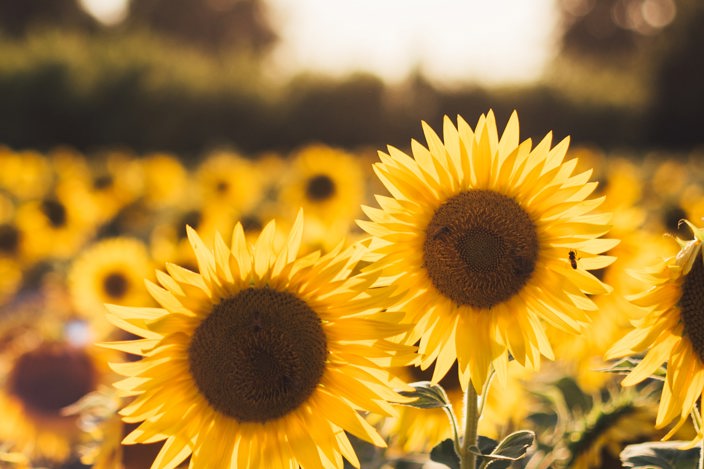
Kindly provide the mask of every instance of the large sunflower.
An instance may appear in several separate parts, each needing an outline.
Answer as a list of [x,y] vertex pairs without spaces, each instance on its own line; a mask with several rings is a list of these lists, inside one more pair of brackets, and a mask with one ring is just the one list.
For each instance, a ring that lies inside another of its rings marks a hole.
[[110,307],[112,322],[144,339],[113,344],[115,348],[144,356],[139,362],[116,364],[114,369],[128,378],[115,385],[136,398],[121,411],[126,422],[142,422],[123,442],[127,444],[166,441],[152,468],[173,468],[191,454],[191,467],[255,467],[288,468],[343,467],[343,457],[356,466],[360,466],[345,431],[380,446],[385,442],[356,411],[365,410],[388,415],[394,411],[385,400],[401,398],[390,389],[390,377],[380,364],[413,359],[404,347],[385,340],[408,329],[398,324],[399,314],[378,312],[388,294],[384,288],[370,288],[376,280],[373,276],[349,276],[361,253],[356,249],[297,257],[304,223],[299,215],[282,250],[273,248],[276,225],[268,223],[254,245],[247,244],[241,223],[236,226],[230,247],[218,236],[211,252],[192,229],[188,235],[198,260],[199,274],[167,263],[168,274],[158,271],[159,286],[149,283],[149,290],[164,309]]
[[605,293],[609,288],[587,271],[605,267],[612,259],[598,255],[616,245],[614,240],[596,239],[607,232],[609,215],[591,213],[604,199],[587,199],[596,186],[588,171],[572,175],[577,160],[564,161],[569,142],[565,139],[551,150],[551,133],[532,150],[530,139],[519,143],[519,120],[514,112],[500,140],[493,113],[480,117],[475,131],[460,117],[456,128],[448,117],[444,119],[443,140],[425,123],[423,127],[428,146],[412,141],[413,158],[391,146],[373,168],[393,197],[376,196],[381,209],[363,207],[371,221],[359,221],[362,228],[375,237],[374,249],[378,259],[372,268],[382,270],[407,296],[394,309],[406,311],[406,319],[415,326],[409,341],[420,340],[421,367],[426,368],[436,360],[433,381],[439,381],[457,359],[463,390],[471,380],[480,392],[493,365],[504,383],[510,353],[522,365],[537,368],[541,355],[552,358],[553,354],[541,321],[545,321],[566,331],[578,332],[596,306],[585,294]]
[[[645,353],[644,357],[623,381],[623,385],[633,385],[650,377],[664,363],[668,364],[656,421],[656,428],[662,428],[674,421],[678,422],[666,438],[670,436],[686,422],[692,411],[704,416],[704,409],[696,405],[704,393],[704,326],[702,312],[704,308],[704,258],[702,254],[702,242],[704,238],[704,230],[687,223],[694,235],[694,239],[687,242],[680,240],[681,250],[677,255],[666,259],[658,266],[649,271],[643,272],[640,278],[646,281],[650,287],[643,292],[630,298],[633,303],[643,308],[645,315],[634,322],[635,328],[614,345],[607,353],[607,359]],[[698,442],[704,439],[704,427],[700,429],[693,441]]]

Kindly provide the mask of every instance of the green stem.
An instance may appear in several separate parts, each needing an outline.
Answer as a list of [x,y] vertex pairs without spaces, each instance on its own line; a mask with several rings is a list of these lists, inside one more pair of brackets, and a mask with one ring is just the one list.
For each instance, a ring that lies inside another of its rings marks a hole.
[[699,446],[700,454],[698,466],[699,469],[704,469],[704,439],[703,439]]
[[461,469],[476,469],[476,456],[471,450],[477,446],[477,434],[478,422],[480,414],[478,407],[478,396],[473,384],[470,379],[465,396],[464,434],[462,442],[460,455]]
[[460,457],[461,451],[460,445],[460,441],[458,429],[457,420],[451,405],[448,405],[442,408],[448,416],[452,427],[453,433],[453,441],[454,449],[458,457]]

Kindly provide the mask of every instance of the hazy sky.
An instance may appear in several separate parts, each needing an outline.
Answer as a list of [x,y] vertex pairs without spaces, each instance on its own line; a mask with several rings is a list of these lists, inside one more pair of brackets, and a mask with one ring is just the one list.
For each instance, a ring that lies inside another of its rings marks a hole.
[[[530,81],[539,77],[543,66],[551,58],[556,18],[554,0],[266,0],[282,40],[272,60],[277,71],[285,76],[307,69],[337,76],[356,70],[369,71],[393,81],[402,79],[411,69],[419,68],[432,78],[447,83],[460,82],[505,83]],[[79,0],[107,22],[120,20],[124,15],[127,0]]]
[[401,79],[410,69],[419,67],[432,77],[444,81],[516,82],[529,81],[538,77],[545,62],[551,58],[556,18],[554,0],[357,0],[349,1],[327,0],[268,0],[283,42],[275,57],[279,66],[288,71],[304,68],[335,74],[358,70],[371,71],[391,80]]

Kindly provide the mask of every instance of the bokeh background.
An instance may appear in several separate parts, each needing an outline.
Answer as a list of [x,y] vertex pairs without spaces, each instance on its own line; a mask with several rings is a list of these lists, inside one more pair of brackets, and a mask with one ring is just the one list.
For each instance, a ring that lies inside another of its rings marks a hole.
[[4,0],[0,3],[0,141],[12,147],[44,150],[65,143],[87,153],[107,146],[124,145],[137,152],[170,151],[191,160],[215,146],[232,143],[245,152],[290,149],[312,140],[345,146],[401,144],[420,134],[419,119],[437,126],[443,114],[474,116],[491,107],[503,123],[512,109],[519,109],[525,136],[538,135],[552,128],[557,136],[572,135],[575,142],[591,142],[603,147],[658,148],[688,151],[702,143],[704,60],[702,55],[704,8],[699,0],[502,0],[494,2],[443,0],[430,3],[416,0],[400,2],[363,0],[343,4],[314,0],[40,0],[27,2]]
[[[599,299],[593,326],[581,338],[555,336],[558,361],[534,376],[517,370],[512,388],[491,396],[480,431],[497,440],[517,428],[534,428],[539,436],[528,468],[620,468],[619,452],[629,443],[660,439],[653,426],[658,393],[650,389],[622,392],[614,375],[603,373],[603,353],[629,327],[625,295],[641,291],[628,272],[675,253],[676,243],[662,233],[690,236],[678,222],[685,217],[698,224],[704,215],[704,2],[700,0],[355,0],[0,0],[0,468],[143,469],[150,467],[160,443],[131,454],[118,443],[129,430],[115,414],[124,403],[109,385],[117,379],[105,363],[135,358],[96,352],[95,341],[130,339],[107,322],[105,304],[156,307],[143,284],[169,261],[195,270],[195,260],[185,235],[185,225],[193,226],[209,244],[218,230],[227,238],[238,220],[252,240],[270,218],[286,229],[302,205],[306,216],[305,250],[329,250],[343,239],[354,241],[363,235],[353,220],[364,216],[360,208],[384,189],[371,171],[377,150],[392,145],[408,150],[412,138],[422,141],[421,119],[440,131],[443,117],[461,115],[472,125],[491,108],[501,130],[514,110],[519,112],[522,139],[533,138],[534,145],[552,130],[554,144],[570,135],[572,153],[600,184],[596,195],[607,195],[604,209],[615,212],[612,236],[623,241],[609,253],[619,260],[598,273],[618,293]],[[426,468],[429,449],[450,434],[446,417],[440,410],[429,420],[408,411],[396,422],[377,422],[391,446],[386,453],[360,446],[366,468]],[[459,383],[442,382],[459,409]],[[427,379],[418,369],[410,369],[408,380]]]

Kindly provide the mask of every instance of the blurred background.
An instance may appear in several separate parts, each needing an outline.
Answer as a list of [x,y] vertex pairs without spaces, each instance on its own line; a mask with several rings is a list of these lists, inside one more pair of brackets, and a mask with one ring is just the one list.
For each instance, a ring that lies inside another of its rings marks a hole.
[[499,0],[492,2],[450,0],[397,2],[365,0],[342,3],[317,0],[36,0],[26,2],[0,0],[0,142],[12,147],[46,150],[62,143],[87,153],[103,147],[124,145],[137,152],[170,151],[190,160],[216,146],[235,144],[241,151],[288,150],[314,140],[346,147],[404,145],[419,134],[421,118],[436,127],[444,114],[461,114],[471,121],[491,107],[503,123],[514,108],[519,111],[524,136],[538,136],[553,128],[557,137],[571,135],[576,142],[592,142],[604,148],[659,148],[688,151],[704,142],[704,54],[704,4],[698,0]]
[[[489,402],[481,434],[501,438],[517,428],[532,427],[540,438],[530,459],[558,468],[620,468],[619,451],[630,443],[660,439],[654,427],[657,392],[620,393],[615,376],[604,373],[603,352],[630,327],[625,296],[642,290],[628,273],[676,252],[677,244],[661,235],[666,232],[690,238],[682,217],[701,225],[704,209],[704,0],[352,0],[0,0],[0,469],[149,469],[161,443],[120,447],[120,440],[133,428],[122,423],[115,411],[127,403],[110,385],[118,379],[106,363],[136,358],[96,351],[95,342],[135,338],[107,323],[105,304],[157,307],[144,285],[167,262],[198,269],[184,226],[194,227],[208,244],[219,231],[228,241],[237,220],[252,241],[271,218],[286,231],[302,206],[306,219],[302,250],[329,250],[342,241],[353,242],[364,236],[354,220],[365,217],[360,207],[385,190],[371,170],[379,150],[390,144],[407,151],[412,137],[422,141],[421,119],[440,132],[443,115],[462,115],[472,127],[481,114],[493,108],[501,131],[514,108],[519,114],[522,138],[539,140],[553,130],[553,144],[571,135],[570,155],[579,157],[578,171],[593,170],[598,195],[607,195],[602,209],[615,213],[611,236],[623,242],[608,253],[619,260],[596,273],[618,293],[597,299],[600,311],[584,337],[559,339],[557,364],[534,376],[518,375],[511,394]],[[363,454],[364,468],[421,468],[433,446],[451,435],[446,416],[439,409],[435,426],[411,413],[386,428],[389,452]],[[442,383],[461,400],[459,385]]]

